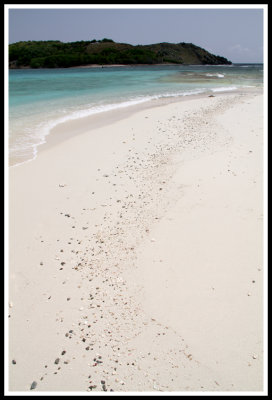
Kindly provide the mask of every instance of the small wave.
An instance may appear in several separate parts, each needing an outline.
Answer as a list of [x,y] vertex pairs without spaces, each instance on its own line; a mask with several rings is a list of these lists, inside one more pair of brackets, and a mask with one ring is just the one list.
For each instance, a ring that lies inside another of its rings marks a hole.
[[170,93],[166,93],[158,95],[156,95],[152,96],[152,99],[156,99],[168,97],[176,97],[187,96],[200,94],[206,91],[206,89],[191,89],[193,90],[178,92]]
[[207,73],[206,76],[211,77],[225,78],[223,77],[226,75],[222,74],[218,74],[220,73],[215,74]]
[[231,87],[226,87],[212,88],[211,90],[214,92],[221,92],[228,91],[232,91],[237,89],[237,87],[233,86],[229,86]]

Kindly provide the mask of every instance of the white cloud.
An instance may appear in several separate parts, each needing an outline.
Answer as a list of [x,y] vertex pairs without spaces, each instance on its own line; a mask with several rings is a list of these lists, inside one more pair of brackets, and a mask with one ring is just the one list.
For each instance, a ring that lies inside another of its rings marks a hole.
[[251,50],[249,48],[241,46],[240,44],[236,44],[234,45],[230,47],[229,46],[229,51],[233,51],[239,53],[247,53]]

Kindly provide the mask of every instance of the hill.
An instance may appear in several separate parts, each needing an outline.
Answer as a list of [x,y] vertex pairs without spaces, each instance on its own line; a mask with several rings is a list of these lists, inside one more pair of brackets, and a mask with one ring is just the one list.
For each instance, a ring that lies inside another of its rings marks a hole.
[[65,43],[58,41],[23,41],[15,43],[9,45],[9,68],[52,68],[81,66],[91,64],[107,65],[112,64],[125,64],[129,65],[146,64],[166,64],[170,63],[183,64],[209,64],[213,65],[224,64],[231,64],[231,62],[222,56],[214,55],[202,48],[190,43],[162,43],[147,45],[132,45],[124,43],[116,43],[110,39],[106,39],[98,40]]

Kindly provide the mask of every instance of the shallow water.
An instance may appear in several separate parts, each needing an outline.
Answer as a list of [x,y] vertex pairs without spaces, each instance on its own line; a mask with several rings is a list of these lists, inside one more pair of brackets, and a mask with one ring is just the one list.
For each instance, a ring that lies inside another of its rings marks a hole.
[[236,90],[243,87],[263,87],[263,64],[234,64],[225,66],[183,66],[179,65],[155,66],[144,66],[81,68],[62,69],[14,70],[9,70],[9,156],[11,165],[17,164],[36,157],[38,146],[46,141],[46,137],[52,128],[61,122],[110,110],[133,105],[164,97],[191,96],[202,93],[209,93]]

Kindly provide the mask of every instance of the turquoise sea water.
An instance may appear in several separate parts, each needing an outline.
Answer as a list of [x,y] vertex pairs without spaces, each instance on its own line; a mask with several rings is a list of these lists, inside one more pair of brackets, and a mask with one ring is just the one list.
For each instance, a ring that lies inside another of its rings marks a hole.
[[18,164],[36,157],[39,145],[45,142],[51,128],[62,122],[121,107],[125,107],[163,97],[192,96],[201,93],[209,93],[227,91],[234,91],[242,87],[262,87],[263,81],[263,64],[235,64],[228,66],[183,66],[177,65],[161,66],[109,67],[61,69],[9,70],[9,146],[10,164]]

